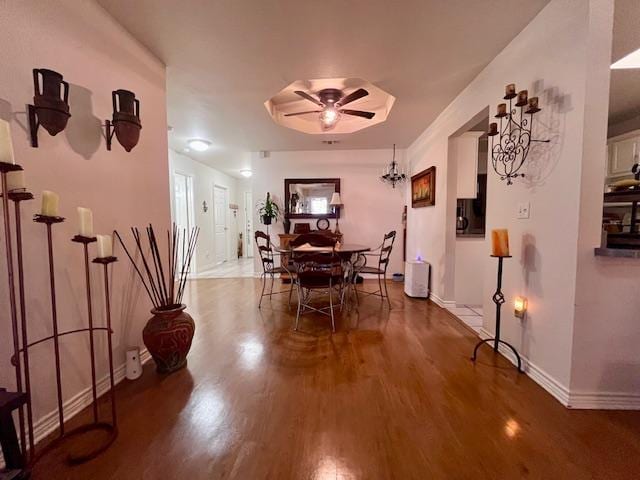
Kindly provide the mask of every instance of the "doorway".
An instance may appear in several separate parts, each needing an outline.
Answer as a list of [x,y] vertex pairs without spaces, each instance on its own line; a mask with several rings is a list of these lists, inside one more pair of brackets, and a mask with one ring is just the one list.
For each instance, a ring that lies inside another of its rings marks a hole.
[[487,170],[488,152],[486,134],[489,122],[488,109],[485,109],[449,138],[447,190],[447,225],[446,246],[448,261],[446,308],[473,329],[479,329],[482,325],[484,294],[484,275],[473,274],[483,271],[486,248],[485,231]]
[[228,204],[228,192],[225,187],[214,185],[213,191],[214,217],[214,240],[215,264],[217,265],[227,261],[228,257],[227,251],[228,243],[228,226],[227,213],[229,209]]
[[244,251],[244,257],[247,258],[253,257],[253,230],[252,223],[253,219],[252,198],[252,194],[249,190],[244,193],[244,242],[245,246]]

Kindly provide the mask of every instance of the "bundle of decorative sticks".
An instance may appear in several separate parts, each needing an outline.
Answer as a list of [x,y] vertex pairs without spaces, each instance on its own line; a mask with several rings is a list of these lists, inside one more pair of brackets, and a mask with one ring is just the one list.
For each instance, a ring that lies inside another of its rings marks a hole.
[[142,237],[137,227],[130,228],[137,248],[133,252],[139,255],[140,261],[136,261],[120,235],[116,230],[114,232],[138,275],[155,309],[165,309],[182,303],[190,266],[194,253],[200,229],[194,226],[188,233],[186,229],[180,229],[173,223],[172,231],[167,231],[168,263],[168,269],[164,268],[160,247],[152,225],[146,227],[149,248],[145,249]]

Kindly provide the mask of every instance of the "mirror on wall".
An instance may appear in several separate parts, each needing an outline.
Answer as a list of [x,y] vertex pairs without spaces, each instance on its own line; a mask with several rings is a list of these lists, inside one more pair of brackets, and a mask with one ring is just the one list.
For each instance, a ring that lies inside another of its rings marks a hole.
[[330,205],[333,194],[340,191],[340,179],[330,178],[323,179],[285,179],[285,213],[287,218],[335,218],[339,214],[334,207]]
[[637,208],[640,198],[640,31],[637,27],[640,19],[640,3],[636,0],[615,0],[615,6],[610,79],[610,92],[608,120],[606,170],[604,183],[603,245],[609,248],[640,249],[640,213]]

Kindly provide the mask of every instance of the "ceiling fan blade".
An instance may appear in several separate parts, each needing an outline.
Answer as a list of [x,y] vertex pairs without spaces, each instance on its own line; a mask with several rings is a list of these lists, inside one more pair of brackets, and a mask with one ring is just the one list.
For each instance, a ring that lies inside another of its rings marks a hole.
[[315,113],[320,113],[323,111],[319,110],[316,110],[312,111],[308,111],[292,113],[284,114],[285,117],[292,116],[302,115],[306,114]]
[[369,119],[371,119],[375,116],[374,112],[361,111],[357,110],[341,109],[340,112],[349,115],[361,117]]
[[346,96],[341,99],[336,104],[337,107],[340,107],[359,99],[368,95],[370,95],[368,91],[362,88],[357,90]]
[[307,100],[308,100],[321,107],[322,107],[326,106],[321,102],[305,92],[301,91],[294,91],[294,93]]

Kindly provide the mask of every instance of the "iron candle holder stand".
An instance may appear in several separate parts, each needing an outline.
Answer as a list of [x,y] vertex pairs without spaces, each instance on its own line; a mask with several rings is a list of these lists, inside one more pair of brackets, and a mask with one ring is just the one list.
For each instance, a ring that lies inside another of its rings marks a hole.
[[[7,269],[10,312],[13,340],[13,346],[15,362],[13,364],[15,368],[16,384],[16,388],[18,392],[23,392],[21,364],[18,356],[20,349],[20,335],[18,323],[17,306],[15,287],[13,247],[11,231],[11,224],[9,206],[9,200],[7,174],[13,171],[20,171],[24,169],[19,165],[4,162],[0,162],[0,176],[2,191],[2,206],[4,227],[5,247]],[[24,410],[21,405],[18,410],[19,414],[20,438],[23,458],[26,460],[26,443]]]
[[482,340],[476,344],[471,359],[475,363],[477,356],[477,351],[481,345],[493,342],[493,348],[494,352],[498,352],[500,344],[503,344],[512,350],[517,360],[517,368],[518,372],[523,373],[521,366],[521,359],[516,349],[509,343],[500,339],[501,315],[501,306],[506,302],[502,290],[502,284],[503,262],[504,258],[513,258],[510,256],[496,256],[492,255],[491,257],[498,259],[497,288],[492,298],[493,302],[496,304],[496,314],[495,337]]
[[55,361],[56,377],[57,395],[60,436],[64,436],[64,418],[60,362],[59,337],[57,315],[54,260],[52,234],[52,225],[62,223],[65,219],[62,217],[57,216],[35,215],[33,220],[37,223],[41,223],[46,225],[48,250],[49,267],[51,300],[51,306],[53,333],[53,338]]
[[114,431],[114,441],[117,434],[117,419],[116,410],[115,387],[113,360],[112,335],[113,333],[111,322],[110,293],[109,285],[108,268],[109,264],[116,262],[117,258],[113,256],[98,258],[93,259],[93,263],[103,264],[104,280],[105,308],[107,328],[107,334],[109,358],[110,388],[111,396],[112,418],[112,423]]
[[89,255],[88,248],[89,244],[97,241],[97,237],[89,237],[77,235],[72,238],[72,241],[83,245],[84,255],[85,274],[87,305],[87,314],[89,329],[90,357],[92,393],[92,403],[94,423],[98,423],[98,414],[97,391],[95,357],[95,351],[93,329],[93,323],[92,300],[89,261]]
[[[26,317],[26,307],[24,281],[24,271],[23,250],[21,216],[21,202],[31,200],[34,198],[33,194],[25,190],[16,190],[8,193],[9,200],[13,201],[15,210],[16,242],[17,263],[18,271],[18,291],[20,307],[21,341],[22,339],[22,358],[24,370],[24,382],[26,398],[27,420],[27,430],[29,445],[29,450],[32,456],[35,451],[35,442],[33,430],[33,416],[31,400],[30,367],[30,363],[28,349],[24,347],[28,343],[28,339]],[[19,363],[19,357],[14,360]]]

